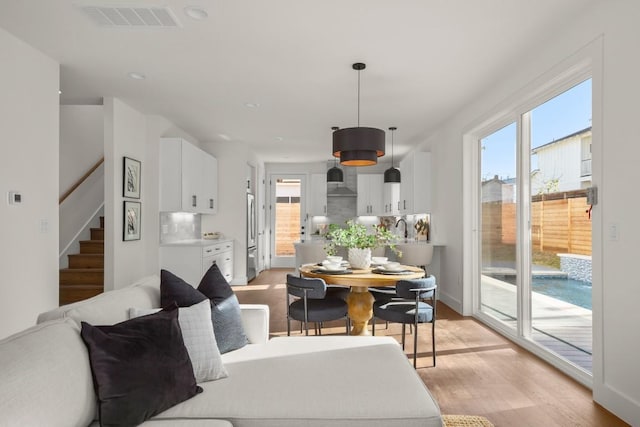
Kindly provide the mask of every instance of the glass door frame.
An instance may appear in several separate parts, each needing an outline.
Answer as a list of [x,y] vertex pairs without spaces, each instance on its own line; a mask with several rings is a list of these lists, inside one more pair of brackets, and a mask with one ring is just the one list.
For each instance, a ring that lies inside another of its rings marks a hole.
[[[587,79],[596,79],[590,57],[571,66],[566,67],[544,83],[532,87],[528,95],[518,94],[519,100],[515,96],[510,108],[503,108],[489,119],[477,125],[463,137],[463,166],[467,174],[464,183],[466,199],[470,204],[464,217],[465,229],[463,241],[465,264],[462,274],[470,280],[465,280],[463,309],[465,314],[470,314],[497,331],[569,375],[587,387],[593,387],[593,376],[585,372],[531,340],[532,322],[531,290],[530,279],[522,280],[523,277],[531,278],[531,229],[530,154],[530,111],[559,94]],[[480,198],[481,192],[481,139],[515,122],[516,124],[517,152],[516,174],[517,196],[516,224],[517,326],[515,330],[481,310],[481,266],[482,247]],[[599,97],[597,85],[594,81],[592,99],[593,105],[592,126],[596,127],[598,122],[596,102]],[[592,234],[599,234],[595,221],[592,225]],[[593,297],[597,298],[596,284],[597,278],[594,277],[594,290]],[[594,341],[596,340],[597,325],[593,324]],[[592,144],[596,145],[597,134],[595,130]],[[594,246],[600,239],[593,239]],[[596,350],[596,343],[594,342],[594,358]],[[599,252],[594,247],[594,256]],[[596,179],[593,185],[597,185]]]
[[287,173],[280,173],[274,172],[269,175],[269,251],[268,268],[294,268],[295,264],[295,255],[288,257],[276,257],[275,250],[275,243],[276,197],[276,181],[279,179],[296,179],[300,180],[300,225],[302,234],[302,226],[306,230],[307,215],[306,214],[306,198],[307,174]]

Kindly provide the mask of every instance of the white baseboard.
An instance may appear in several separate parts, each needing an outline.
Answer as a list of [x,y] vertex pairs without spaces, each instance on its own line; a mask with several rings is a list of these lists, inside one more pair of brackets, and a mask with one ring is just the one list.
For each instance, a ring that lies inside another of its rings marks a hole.
[[234,277],[231,282],[230,285],[233,286],[244,286],[248,285],[248,282],[246,274],[245,276],[238,277]]
[[594,384],[593,391],[593,400],[626,422],[633,426],[640,426],[640,402],[637,402],[624,394],[610,387],[606,384]]
[[439,292],[438,295],[438,300],[439,300],[460,314],[464,313],[463,312],[463,306],[462,302],[458,299],[454,298],[447,294],[443,292]]

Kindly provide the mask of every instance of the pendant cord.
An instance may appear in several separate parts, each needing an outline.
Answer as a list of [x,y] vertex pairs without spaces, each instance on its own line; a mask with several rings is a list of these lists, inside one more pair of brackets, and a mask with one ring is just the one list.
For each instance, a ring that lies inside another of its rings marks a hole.
[[357,97],[358,101],[357,110],[357,124],[359,128],[360,126],[360,70],[358,70],[358,80]]
[[390,132],[392,133],[392,169],[394,166],[394,131]]

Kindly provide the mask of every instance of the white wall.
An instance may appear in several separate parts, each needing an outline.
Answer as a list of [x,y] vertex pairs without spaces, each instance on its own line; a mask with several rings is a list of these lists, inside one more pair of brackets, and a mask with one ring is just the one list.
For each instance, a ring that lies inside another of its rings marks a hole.
[[60,110],[60,174],[59,178],[60,194],[64,193],[94,165],[103,156],[104,124],[104,114],[102,105],[61,105]]
[[[123,188],[123,157],[129,157],[141,161],[141,170],[144,177],[146,167],[150,166],[146,157],[146,117],[120,100],[113,98],[104,98],[104,124],[105,186],[105,291],[124,287],[144,276],[153,273],[146,267],[145,242],[158,233],[157,229],[150,229],[143,221],[141,225],[141,239],[134,241],[123,241],[123,211],[124,207]],[[141,196],[139,200],[127,199],[142,202],[141,211],[144,220],[148,207],[145,203],[146,195],[152,190],[153,184],[145,179],[141,179]]]
[[[58,306],[58,207],[59,87],[59,64],[0,29],[0,128],[2,132],[2,141],[0,145],[0,269],[2,276],[0,283],[0,339],[34,324],[39,313]],[[8,192],[15,190],[22,192],[23,201],[21,205],[8,206]]]
[[[463,178],[472,165],[463,150],[463,136],[479,124],[501,114],[505,105],[514,101],[541,76],[587,47],[594,62],[593,183],[600,188],[600,204],[593,209],[594,255],[593,259],[594,371],[593,387],[595,400],[633,425],[640,425],[640,376],[637,369],[637,355],[640,351],[640,337],[635,326],[640,324],[640,311],[636,309],[640,296],[640,286],[635,269],[640,233],[637,223],[640,200],[629,196],[629,183],[640,181],[640,172],[636,164],[640,154],[640,144],[636,144],[638,108],[635,101],[640,97],[640,56],[636,53],[640,42],[640,28],[636,21],[640,13],[640,3],[633,0],[615,0],[597,4],[591,10],[576,14],[575,20],[556,32],[541,32],[538,46],[523,46],[523,56],[504,67],[505,75],[496,75],[496,84],[430,135],[424,137],[420,149],[429,148],[434,156],[435,197],[432,218],[438,229],[438,234],[447,244],[441,259],[440,295],[445,302],[464,314],[471,314],[471,278],[461,273],[470,271],[470,257],[463,256],[472,228],[464,236],[461,225],[469,223],[470,202],[463,194]],[[616,241],[608,237],[607,231],[610,225],[617,225],[619,237]],[[602,49],[596,40],[603,34]],[[604,96],[596,97],[601,88]]]

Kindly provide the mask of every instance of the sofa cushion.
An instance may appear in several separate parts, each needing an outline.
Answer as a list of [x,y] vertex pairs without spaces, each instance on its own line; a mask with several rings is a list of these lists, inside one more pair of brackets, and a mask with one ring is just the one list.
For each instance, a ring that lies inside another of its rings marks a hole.
[[[441,427],[442,423],[438,406],[396,341],[391,337],[368,337],[325,336],[319,337],[289,337],[275,338],[266,343],[248,346],[222,357],[230,376],[223,380],[202,384],[203,393],[158,415],[155,419],[208,418],[226,419],[236,427],[324,427],[328,425],[343,427]],[[211,404],[211,396],[215,396],[215,405]]]
[[[188,306],[207,298],[211,301],[212,321],[218,347],[222,354],[243,347],[248,341],[244,331],[238,300],[232,290],[230,295],[226,288],[230,287],[215,264],[208,270],[197,289],[172,273],[165,270],[161,270],[160,301],[163,306],[175,302],[181,307]],[[209,293],[207,294],[201,293],[201,288]],[[222,287],[220,294],[216,289]],[[224,283],[219,282],[221,277]]]
[[[227,372],[222,362],[220,353],[217,346],[211,319],[211,308],[208,299],[188,307],[179,307],[178,318],[184,342],[192,364],[195,377],[197,382],[216,380],[227,376]],[[130,318],[133,318],[158,312],[161,309],[144,309],[130,308]]]
[[208,299],[206,296],[182,279],[169,271],[162,269],[160,277],[160,303],[163,307],[176,301],[179,307],[187,307]]
[[45,426],[58,427],[88,425],[96,414],[96,401],[88,356],[85,345],[80,337],[79,328],[72,319],[60,319],[37,325],[0,341],[0,425],[25,426]]
[[233,291],[216,264],[213,264],[204,275],[197,289],[212,301],[212,312],[214,328],[221,353],[224,353],[244,347],[248,342],[243,326],[241,316],[239,302]]
[[40,323],[49,320],[67,317],[74,319],[80,325],[81,321],[98,325],[110,325],[127,320],[129,307],[148,308],[160,308],[160,292],[158,276],[148,276],[126,287],[106,292],[86,300],[62,306],[39,315],[37,321]]
[[178,321],[178,307],[174,305],[153,314],[128,320],[112,326],[94,326],[82,321],[81,335],[88,348],[96,393],[98,397],[100,422],[102,426],[126,426],[137,425],[158,413],[203,391],[196,383],[188,353],[184,344]]

